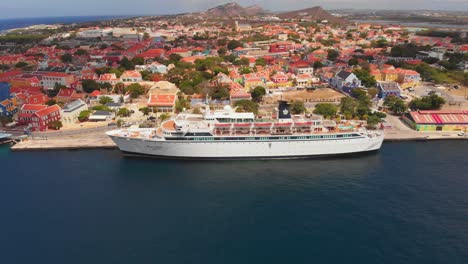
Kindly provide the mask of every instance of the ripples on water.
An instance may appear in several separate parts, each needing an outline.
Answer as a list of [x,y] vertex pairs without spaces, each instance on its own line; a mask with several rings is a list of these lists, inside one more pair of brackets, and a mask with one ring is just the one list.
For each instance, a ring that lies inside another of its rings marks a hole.
[[386,144],[380,153],[352,157],[297,160],[249,161],[183,161],[125,158],[117,151],[26,152],[22,153],[6,153],[0,149],[0,160],[6,160],[0,179],[0,205],[5,217],[0,218],[0,247],[4,252],[0,257],[0,263],[249,263],[468,263],[468,143],[462,142],[399,143]]

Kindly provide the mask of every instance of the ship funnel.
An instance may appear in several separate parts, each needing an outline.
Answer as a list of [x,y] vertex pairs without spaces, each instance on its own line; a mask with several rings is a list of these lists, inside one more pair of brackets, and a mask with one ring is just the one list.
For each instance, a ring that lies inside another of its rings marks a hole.
[[288,101],[279,101],[278,110],[278,119],[291,119],[292,117],[290,111],[290,105],[286,102]]

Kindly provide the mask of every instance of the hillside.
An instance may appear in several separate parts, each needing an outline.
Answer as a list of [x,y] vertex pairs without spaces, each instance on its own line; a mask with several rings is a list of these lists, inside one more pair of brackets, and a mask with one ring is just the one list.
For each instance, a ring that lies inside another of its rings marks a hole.
[[264,9],[261,7],[257,5],[247,7],[243,7],[236,3],[232,2],[222,5],[221,5],[211,8],[206,11],[201,13],[202,14],[206,16],[215,17],[225,17],[242,16],[257,15],[261,14],[266,13]]
[[334,16],[329,13],[319,6],[314,7],[305,9],[281,13],[278,16],[282,19],[295,19],[306,18],[312,20],[326,20],[330,22],[331,23],[343,23],[347,22],[343,19]]

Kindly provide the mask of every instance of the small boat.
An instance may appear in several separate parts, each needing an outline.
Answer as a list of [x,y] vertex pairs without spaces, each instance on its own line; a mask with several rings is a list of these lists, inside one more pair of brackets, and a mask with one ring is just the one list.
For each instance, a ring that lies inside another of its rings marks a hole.
[[11,140],[12,134],[8,134],[6,133],[0,132],[0,145],[7,144],[13,141],[12,140],[12,138]]

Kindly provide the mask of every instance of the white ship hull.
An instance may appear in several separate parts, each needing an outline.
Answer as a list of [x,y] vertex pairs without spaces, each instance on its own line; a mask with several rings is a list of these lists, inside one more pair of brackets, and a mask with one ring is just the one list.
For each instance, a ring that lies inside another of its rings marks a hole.
[[246,141],[185,141],[147,140],[140,138],[132,138],[116,136],[110,133],[109,135],[118,146],[120,150],[127,153],[173,158],[227,159],[250,158],[296,158],[327,155],[335,155],[356,153],[374,151],[380,149],[383,141],[383,135],[372,137],[363,136],[358,138],[336,139],[302,140]]

